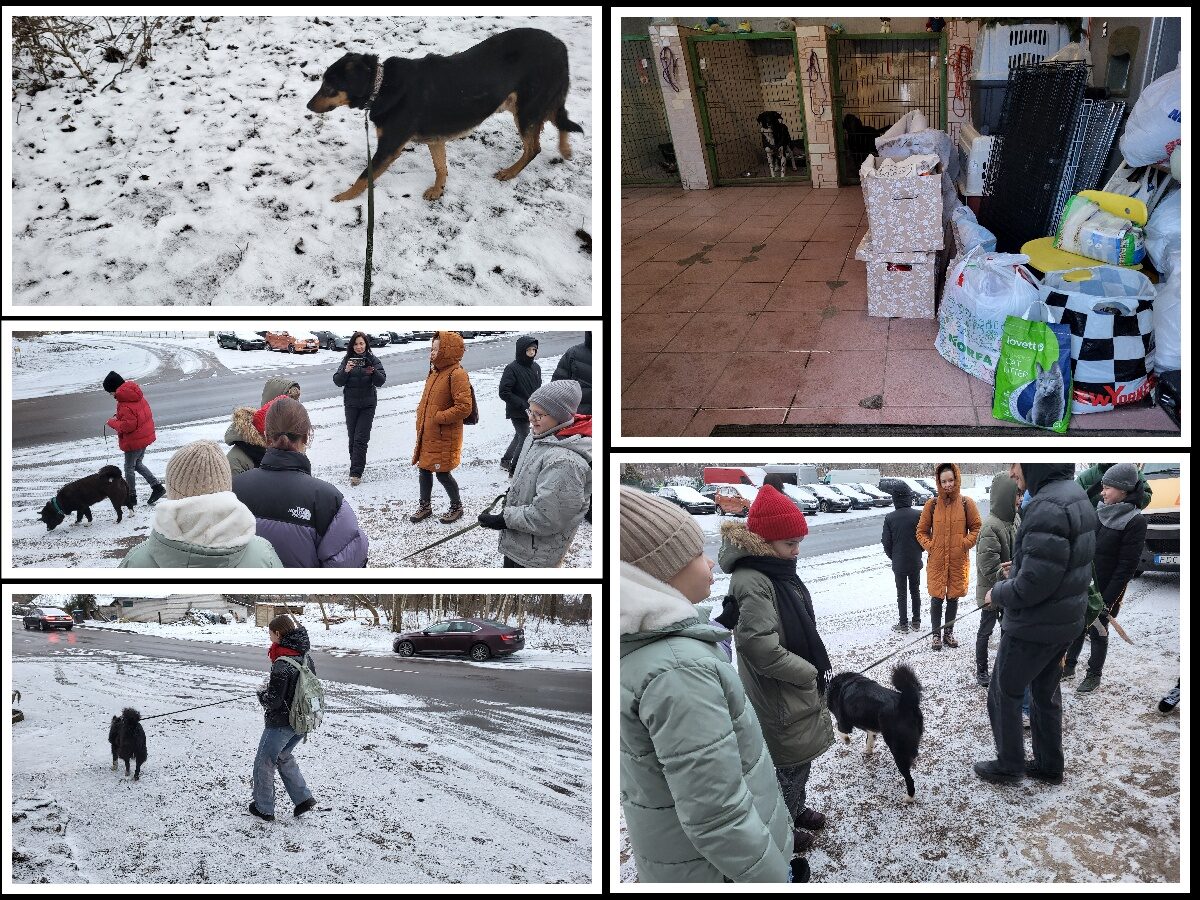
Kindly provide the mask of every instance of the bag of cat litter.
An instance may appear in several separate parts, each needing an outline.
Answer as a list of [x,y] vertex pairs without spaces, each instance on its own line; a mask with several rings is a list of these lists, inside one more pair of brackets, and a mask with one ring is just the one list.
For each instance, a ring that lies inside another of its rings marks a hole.
[[1107,411],[1142,400],[1151,394],[1156,384],[1153,304],[1156,294],[1154,286],[1145,275],[1134,270],[1110,266],[1095,267],[1046,273],[1042,283],[1040,296],[1049,309],[1053,321],[1069,326],[1072,337],[1071,350],[1073,380],[1072,411],[1077,414]]
[[[996,370],[993,409],[993,418],[1052,430],[1061,434],[1067,431],[1071,409],[1067,401],[1071,385],[1071,334],[1068,326],[1010,316],[1005,321],[1001,342],[999,363]],[[1042,304],[1033,304],[1027,316],[1041,310],[1041,319],[1050,317]]]

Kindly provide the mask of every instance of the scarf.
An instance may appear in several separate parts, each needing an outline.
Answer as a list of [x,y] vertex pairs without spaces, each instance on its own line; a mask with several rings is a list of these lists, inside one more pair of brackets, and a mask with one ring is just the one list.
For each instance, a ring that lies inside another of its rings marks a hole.
[[240,448],[251,459],[254,464],[255,468],[260,467],[262,460],[267,448],[264,446],[259,446],[243,441],[235,441],[233,445]]
[[1109,505],[1102,502],[1098,504],[1096,510],[1101,526],[1120,531],[1124,529],[1130,521],[1139,511],[1134,503],[1123,501],[1115,504]]
[[771,581],[775,591],[780,618],[782,645],[790,652],[804,659],[818,670],[817,688],[822,697],[833,672],[824,643],[817,630],[810,595],[796,572],[796,561],[759,556],[746,556],[738,560],[733,567],[735,571],[740,567],[746,567],[766,575]]
[[269,659],[272,663],[282,656],[300,657],[302,654],[293,649],[285,647],[277,643],[272,643],[268,650]]

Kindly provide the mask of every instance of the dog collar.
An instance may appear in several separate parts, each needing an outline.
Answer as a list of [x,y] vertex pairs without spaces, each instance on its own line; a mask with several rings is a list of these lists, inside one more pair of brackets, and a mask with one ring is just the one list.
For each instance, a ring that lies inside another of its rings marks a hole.
[[61,516],[66,517],[67,513],[62,510],[57,500],[57,495],[52,500],[53,507]]
[[384,71],[383,67],[377,59],[374,81],[372,92],[366,104],[366,109],[371,109],[380,92]]

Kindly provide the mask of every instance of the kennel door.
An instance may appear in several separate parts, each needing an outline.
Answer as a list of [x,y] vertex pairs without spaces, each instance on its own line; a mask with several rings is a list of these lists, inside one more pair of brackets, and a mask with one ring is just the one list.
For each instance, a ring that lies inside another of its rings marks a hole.
[[621,178],[623,184],[679,183],[679,179],[661,86],[658,58],[649,36],[623,35],[622,39],[621,68]]

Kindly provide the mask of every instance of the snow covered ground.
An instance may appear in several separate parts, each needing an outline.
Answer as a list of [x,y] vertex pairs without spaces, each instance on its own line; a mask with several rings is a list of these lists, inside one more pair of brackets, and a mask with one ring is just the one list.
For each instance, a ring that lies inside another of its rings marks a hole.
[[[450,175],[443,198],[431,203],[421,197],[435,176],[427,148],[413,143],[378,180],[375,201],[373,303],[429,306],[579,305],[592,303],[592,256],[575,231],[593,232],[592,21],[590,17],[175,17],[156,37],[152,64],[120,76],[113,91],[78,90],[69,77],[38,93],[14,92],[12,132],[13,304],[92,305],[360,305],[362,292],[366,197],[339,204],[330,199],[357,179],[366,159],[362,112],[343,108],[320,116],[305,109],[326,68],[348,51],[409,58],[460,52],[505,29],[534,26],[555,34],[568,46],[571,80],[566,108],[585,133],[572,135],[573,159],[561,160],[556,128],[542,131],[542,153],[514,180],[500,183],[491,174],[517,160],[522,146],[509,113],[496,113],[446,150]],[[96,74],[103,85],[117,67],[101,63]]]
[[[592,669],[592,629],[590,624],[568,625],[528,616],[525,623],[525,648],[511,655],[477,663],[464,656],[423,657],[452,664],[488,667],[519,668]],[[325,603],[330,617],[345,616],[347,620],[325,626],[317,603],[308,603],[298,620],[307,628],[314,647],[331,654],[393,656],[392,641],[396,635],[385,621],[379,626],[373,625],[369,611],[360,606],[356,619],[351,609]],[[86,627],[194,641],[255,646],[263,646],[265,631],[251,620],[227,624],[202,624],[183,622],[164,625],[141,622],[107,622],[88,620]],[[433,622],[427,614],[409,611],[403,618],[402,631],[417,631]],[[71,598],[45,594],[35,602],[60,607]],[[111,602],[111,596],[97,595],[97,603],[102,606]],[[516,626],[515,616],[507,623]]]
[[[12,400],[98,389],[109,371],[118,370],[126,380],[152,380],[168,371],[175,381],[214,374],[223,369],[232,372],[270,371],[276,375],[281,367],[330,366],[342,352],[321,351],[316,353],[288,354],[265,350],[241,351],[218,347],[216,338],[189,332],[148,332],[110,333],[91,331],[47,335],[12,341]],[[345,333],[345,322],[322,322],[318,320],[301,323],[238,322],[236,331],[287,330],[296,335],[309,333],[314,329]],[[402,353],[429,354],[429,341],[414,341],[371,349],[385,364],[388,359]],[[506,334],[464,339],[468,345],[512,338]],[[372,322],[371,331],[385,329],[388,323]]]
[[485,703],[462,709],[364,686],[325,682],[329,712],[323,726],[294,755],[320,807],[297,820],[281,784],[276,787],[276,822],[269,823],[250,817],[251,767],[262,727],[262,712],[254,698],[145,722],[150,756],[137,783],[112,769],[107,734],[109,718],[127,704],[147,715],[204,703],[225,695],[252,694],[263,682],[263,672],[151,659],[132,652],[73,650],[55,656],[19,656],[13,660],[14,681],[22,686],[25,721],[16,724],[5,768],[11,768],[13,883],[360,884],[415,883],[587,883],[592,879],[591,716]]
[[[1147,574],[1131,582],[1120,619],[1135,643],[1131,646],[1113,637],[1100,689],[1084,696],[1076,692],[1090,651],[1084,646],[1078,677],[1062,690],[1066,771],[1064,785],[1053,788],[1028,779],[1011,789],[986,784],[973,775],[972,762],[995,757],[983,689],[974,682],[974,640],[977,628],[972,550],[972,583],[958,613],[968,615],[955,632],[961,647],[933,653],[925,639],[870,674],[887,684],[891,665],[903,661],[914,667],[923,685],[924,736],[913,775],[918,791],[914,805],[902,803],[903,782],[885,748],[877,747],[873,759],[863,758],[864,737],[857,733],[850,748],[837,742],[813,763],[807,802],[829,819],[808,857],[814,882],[1176,882],[1180,880],[1179,821],[1180,717],[1160,715],[1156,704],[1180,675],[1180,582],[1178,576]],[[890,631],[897,618],[894,580],[881,546],[875,545],[801,560],[800,576],[812,594],[819,628],[835,671],[857,671],[914,638]],[[622,821],[619,846],[621,882],[636,881],[636,869]],[[724,597],[730,578],[718,572],[711,597]],[[988,655],[993,661],[1000,631],[996,629]],[[928,596],[923,597],[922,620],[929,623]]]
[[[344,413],[341,397],[305,402],[316,432],[308,451],[313,475],[333,483],[349,499],[370,542],[370,567],[495,568],[503,564],[497,548],[499,533],[479,528],[406,561],[402,557],[454,531],[434,517],[413,526],[407,518],[418,506],[418,478],[411,461],[415,432],[415,413],[424,382],[381,387],[364,480],[358,488],[349,487]],[[153,511],[140,505],[118,525],[110,508],[95,507],[92,525],[64,523],[51,533],[37,519],[41,507],[63,485],[107,464],[123,465],[114,437],[97,437],[18,450],[12,455],[13,501],[11,540],[14,567],[114,567],[131,547],[148,537]],[[498,464],[513,432],[496,398],[502,366],[472,372],[472,381],[483,412],[480,424],[466,427],[461,466],[455,472],[466,514],[454,527],[464,527],[506,490],[510,481]],[[146,451],[145,464],[161,478],[175,449],[201,438],[223,442],[228,416],[157,428],[157,441]],[[586,568],[592,566],[592,525],[583,522],[563,563],[565,568]],[[231,403],[258,404],[261,385],[249,381],[246,396],[231,399]],[[435,482],[433,500],[437,515],[449,508],[445,494]],[[544,373],[553,372],[559,357],[550,355],[540,361]],[[277,361],[276,354],[261,354]]]

